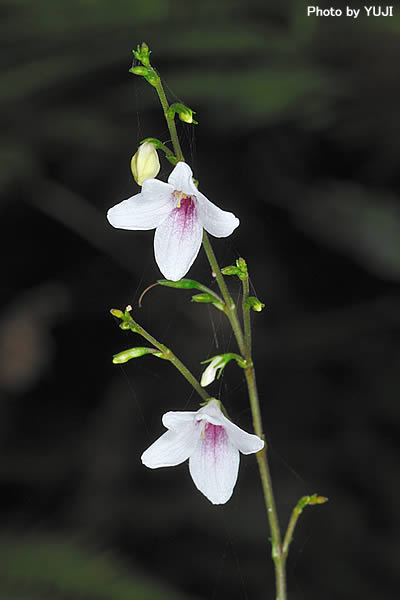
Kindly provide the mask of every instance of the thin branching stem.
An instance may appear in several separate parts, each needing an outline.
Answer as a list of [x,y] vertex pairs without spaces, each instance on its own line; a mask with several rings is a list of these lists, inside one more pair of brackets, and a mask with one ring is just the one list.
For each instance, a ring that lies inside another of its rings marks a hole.
[[183,376],[201,397],[205,401],[209,399],[209,395],[190,371],[182,362],[171,350],[161,343],[149,333],[130,316],[126,321],[131,331],[140,335],[149,342],[162,353],[162,357],[170,362]]

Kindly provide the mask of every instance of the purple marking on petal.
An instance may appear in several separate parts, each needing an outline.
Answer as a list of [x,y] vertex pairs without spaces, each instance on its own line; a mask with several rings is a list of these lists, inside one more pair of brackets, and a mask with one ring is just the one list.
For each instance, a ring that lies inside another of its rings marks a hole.
[[228,439],[227,434],[223,426],[215,425],[208,422],[204,423],[203,421],[202,425],[204,428],[201,440],[202,442],[202,450],[208,454],[212,454],[216,462],[220,454],[223,450]]
[[193,227],[193,222],[196,216],[196,210],[194,202],[192,197],[184,195],[180,200],[179,205],[173,209],[171,214],[174,215],[174,223],[176,228],[179,229],[182,236],[184,235],[186,229],[189,229]]

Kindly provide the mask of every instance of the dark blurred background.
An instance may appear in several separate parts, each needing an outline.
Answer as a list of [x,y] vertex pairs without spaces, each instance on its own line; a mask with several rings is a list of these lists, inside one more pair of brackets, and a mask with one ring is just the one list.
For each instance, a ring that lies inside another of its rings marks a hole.
[[[2,52],[0,170],[3,274],[0,325],[0,528],[0,598],[7,600],[243,599],[250,600],[274,597],[267,527],[254,457],[243,457],[236,491],[227,506],[214,507],[195,489],[185,466],[151,472],[141,465],[140,454],[162,432],[161,415],[168,410],[197,410],[198,398],[168,363],[145,357],[120,367],[111,363],[112,354],[142,341],[119,329],[108,309],[132,304],[139,322],[183,358],[197,376],[202,372],[201,360],[235,346],[223,317],[203,305],[193,305],[187,292],[153,288],[137,308],[139,293],[160,276],[153,258],[153,233],[112,230],[105,218],[106,209],[138,191],[128,164],[140,140],[151,135],[167,141],[168,132],[153,88],[128,72],[134,46],[144,39],[153,50],[153,62],[163,76],[170,101],[183,101],[197,111],[198,127],[178,124],[184,150],[203,191],[216,204],[239,215],[241,226],[230,238],[213,243],[222,266],[243,255],[249,263],[254,291],[268,307],[255,317],[254,352],[279,512],[283,527],[297,498],[314,491],[329,497],[328,505],[306,509],[297,528],[288,564],[289,600],[398,598],[399,577],[398,442],[399,419],[400,137],[400,7],[394,6],[394,17],[307,18],[304,0],[203,0],[197,3],[183,0],[3,0],[0,7]],[[210,392],[221,397],[234,421],[247,430],[252,429],[243,377],[231,364]],[[202,253],[189,274],[209,285],[215,285]],[[166,178],[171,170],[166,163],[159,177]],[[236,297],[240,288],[231,282]]]

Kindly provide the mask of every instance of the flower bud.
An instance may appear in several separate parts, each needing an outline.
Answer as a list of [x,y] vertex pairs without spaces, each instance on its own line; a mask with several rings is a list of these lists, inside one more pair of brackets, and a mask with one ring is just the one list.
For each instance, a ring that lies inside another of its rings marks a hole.
[[225,366],[224,356],[218,355],[211,360],[202,375],[200,385],[203,387],[205,387],[212,383]]
[[131,160],[131,170],[136,182],[141,186],[146,179],[153,178],[158,175],[160,168],[160,164],[157,152],[154,145],[148,142],[146,142],[139,146],[137,151]]
[[258,298],[253,296],[249,296],[247,300],[247,307],[252,309],[257,312],[261,312],[262,310],[265,306],[265,304],[261,302]]
[[186,109],[179,112],[179,116],[180,120],[189,124],[194,123],[196,124],[196,120],[195,122],[193,118],[194,111],[193,111],[187,107],[184,108]]
[[131,348],[123,351],[113,356],[113,364],[121,364],[125,363],[134,358],[138,358],[143,356],[147,354],[160,354],[157,351],[151,348],[143,347],[134,347],[136,348]]
[[147,76],[149,72],[147,68],[143,66],[135,66],[128,70],[131,72],[131,73],[142,76]]
[[182,103],[173,103],[169,108],[167,112],[167,118],[174,119],[175,114],[178,114],[180,120],[187,123],[192,124],[199,124],[193,117],[196,112],[191,109]]

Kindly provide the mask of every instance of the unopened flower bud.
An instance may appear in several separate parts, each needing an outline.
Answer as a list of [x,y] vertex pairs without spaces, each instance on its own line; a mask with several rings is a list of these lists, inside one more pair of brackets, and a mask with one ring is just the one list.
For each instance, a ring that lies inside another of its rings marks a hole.
[[146,142],[139,146],[137,151],[131,160],[131,170],[136,182],[141,186],[145,179],[154,178],[158,175],[160,168],[160,164],[157,152],[154,145],[148,142]]
[[179,117],[181,121],[191,124],[192,123],[196,123],[193,118],[194,111],[186,107],[184,108],[186,109],[179,112]]
[[181,103],[173,103],[169,108],[167,114],[170,119],[174,118],[175,114],[178,114],[180,120],[187,123],[192,124],[199,124],[192,116],[196,113],[193,110]]
[[249,296],[247,300],[247,306],[257,312],[261,312],[262,310],[265,306],[265,304],[261,302],[258,298],[253,296]]
[[224,367],[226,363],[224,361],[224,356],[219,355],[214,357],[208,365],[202,375],[200,384],[202,387],[206,387],[215,380],[219,373]]
[[149,70],[146,67],[142,66],[134,66],[136,67],[132,67],[129,71],[134,74],[142,76],[146,76],[149,74]]
[[113,364],[121,364],[125,363],[134,358],[138,358],[143,356],[147,354],[155,354],[156,352],[154,349],[145,347],[134,347],[136,348],[131,348],[123,351],[113,356]]

